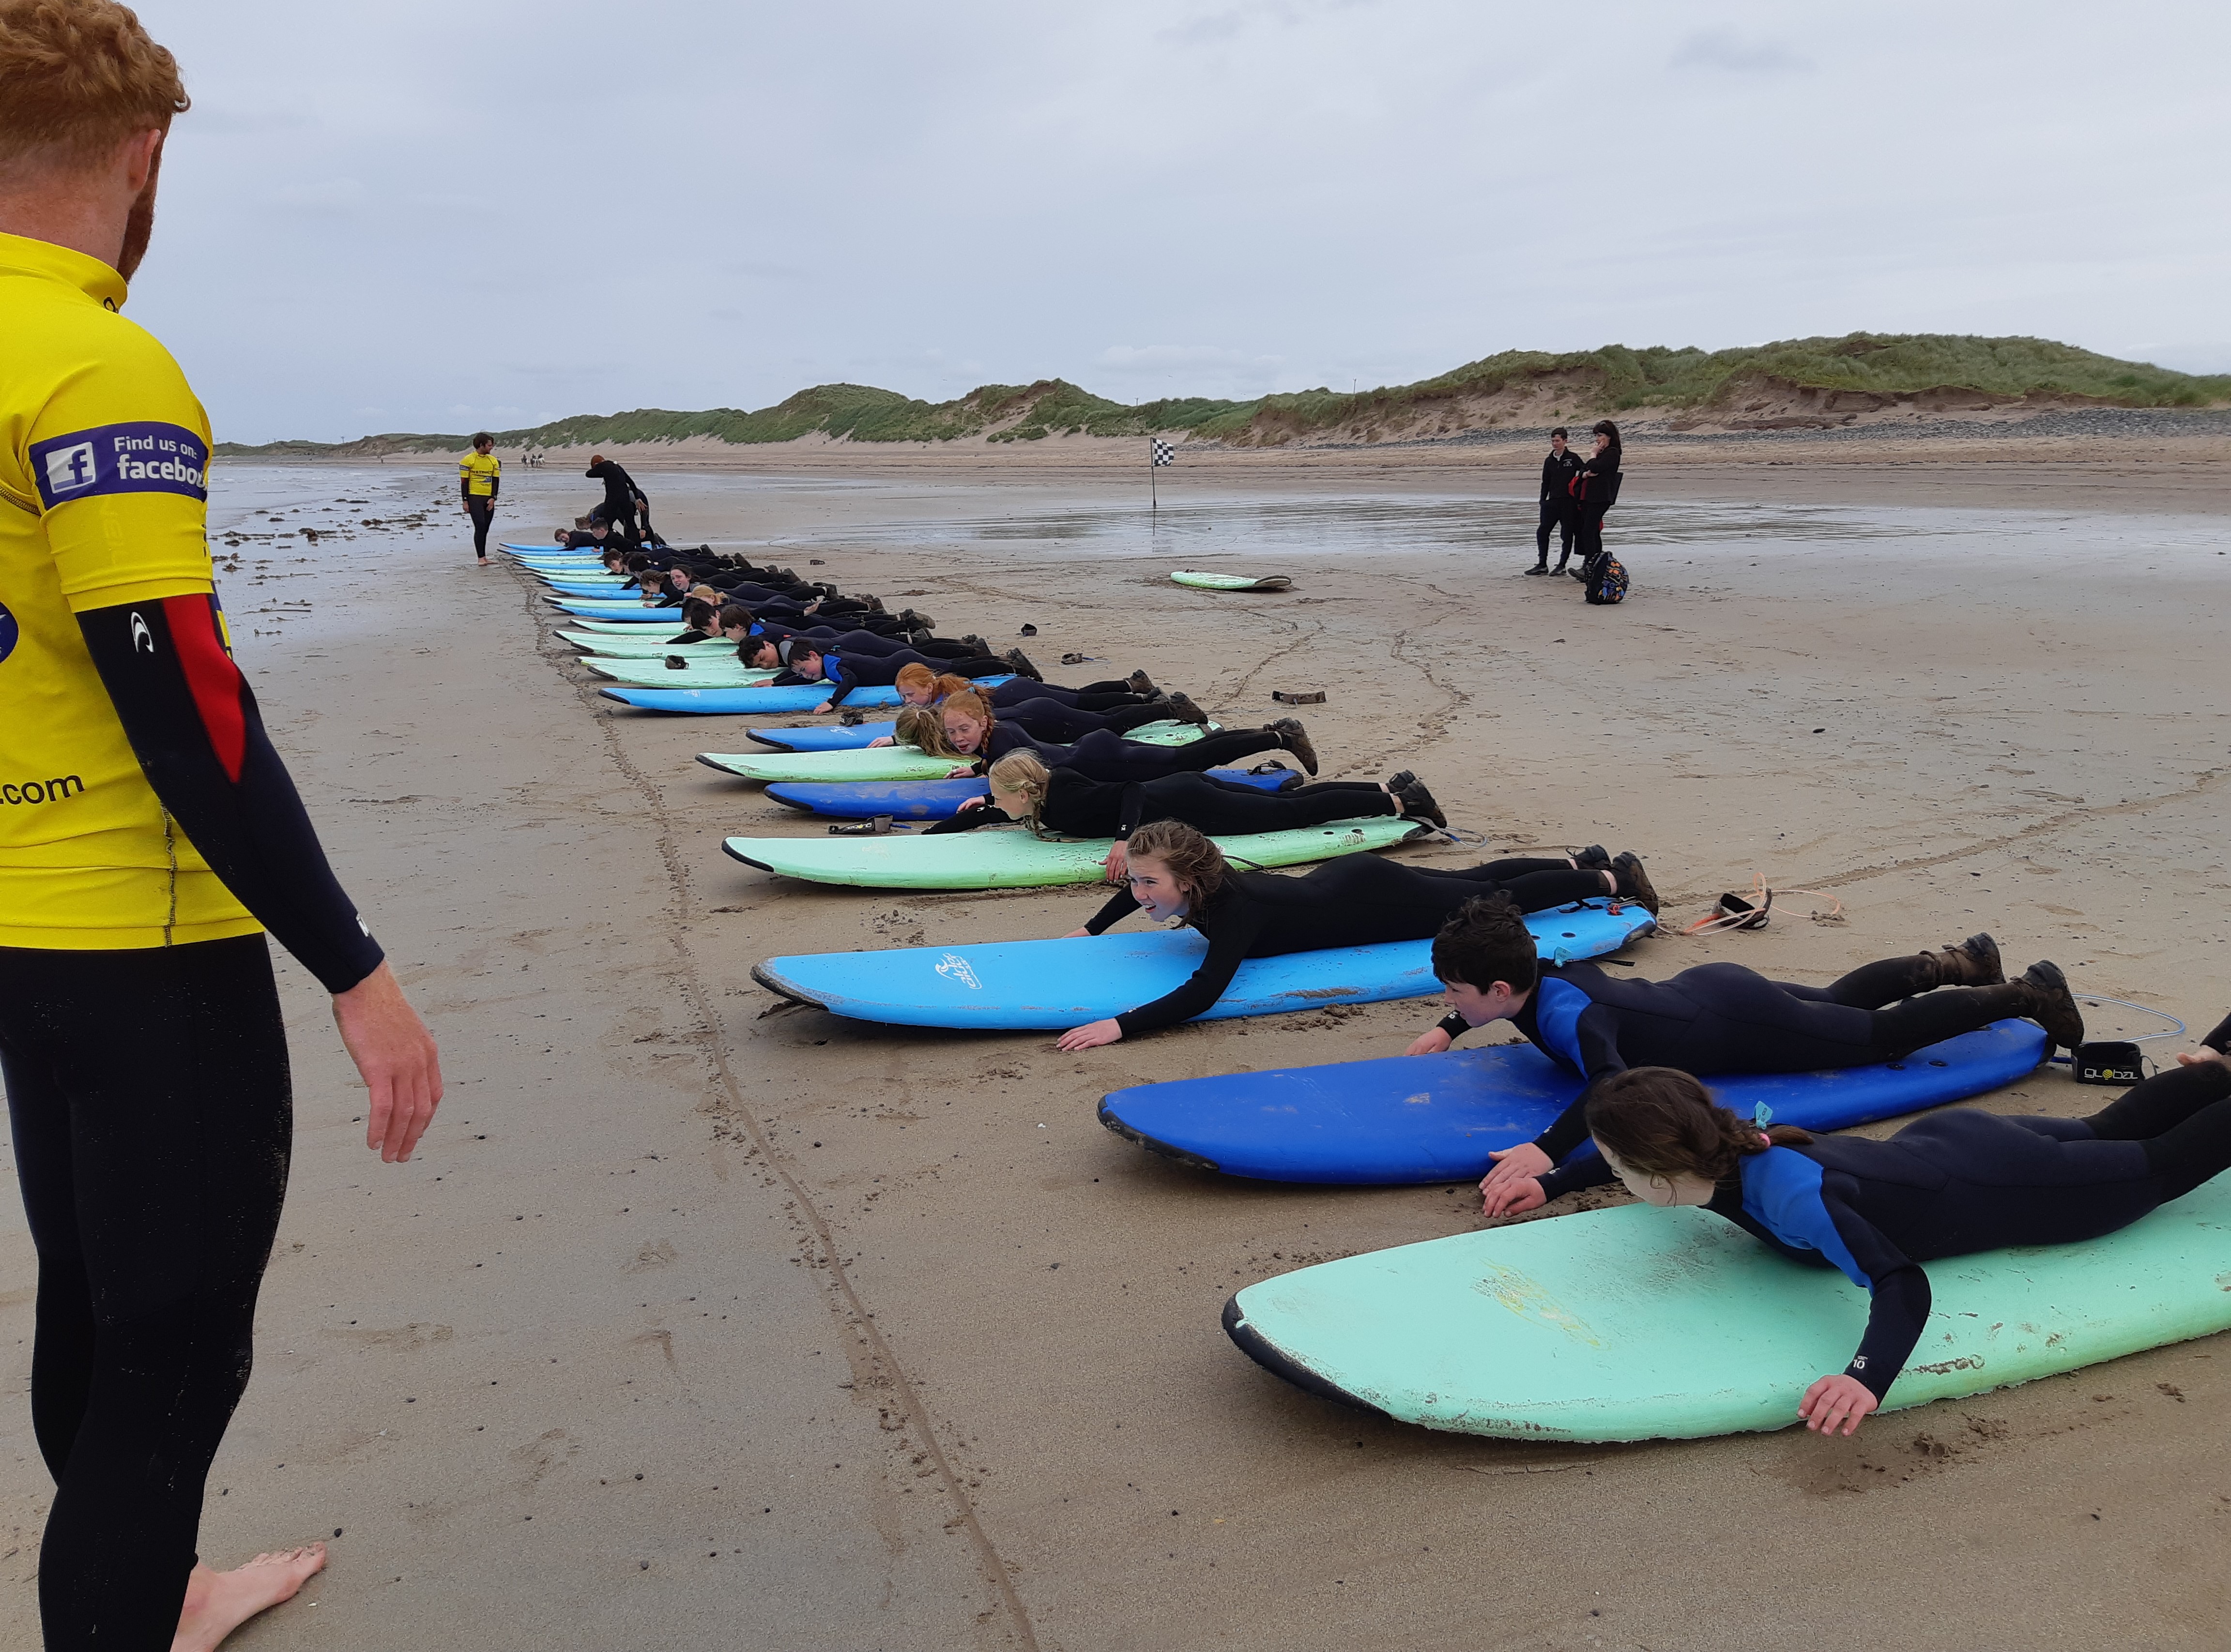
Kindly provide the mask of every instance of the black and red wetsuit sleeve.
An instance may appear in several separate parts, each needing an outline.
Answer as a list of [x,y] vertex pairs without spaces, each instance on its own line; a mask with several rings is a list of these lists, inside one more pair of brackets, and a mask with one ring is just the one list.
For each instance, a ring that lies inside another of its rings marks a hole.
[[254,695],[224,644],[214,597],[191,594],[111,606],[76,616],[90,655],[157,799],[232,894],[332,993],[357,986],[384,957],[336,878],[285,765],[267,736]]

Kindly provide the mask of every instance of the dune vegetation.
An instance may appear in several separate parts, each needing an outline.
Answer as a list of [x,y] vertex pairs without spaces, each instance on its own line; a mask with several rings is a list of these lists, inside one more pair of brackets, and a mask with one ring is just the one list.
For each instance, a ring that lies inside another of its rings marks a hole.
[[[1718,351],[1613,345],[1581,352],[1503,352],[1417,383],[1342,394],[1323,387],[1240,401],[1186,397],[1124,405],[1060,379],[980,387],[954,401],[932,403],[873,387],[840,384],[805,389],[771,408],[579,415],[532,428],[495,432],[501,448],[671,442],[697,436],[738,445],[786,442],[809,436],[868,442],[1035,442],[1052,436],[1136,436],[1174,432],[1238,447],[1329,441],[1432,438],[1541,419],[1542,413],[1660,412],[1680,426],[1717,423],[1736,429],[1831,425],[1888,410],[1940,411],[2022,406],[2202,407],[2231,403],[2231,376],[2192,376],[2039,339],[1853,333]],[[218,454],[269,456],[331,456],[456,450],[466,444],[463,433],[393,433],[340,443],[282,442],[251,448],[220,442]]]

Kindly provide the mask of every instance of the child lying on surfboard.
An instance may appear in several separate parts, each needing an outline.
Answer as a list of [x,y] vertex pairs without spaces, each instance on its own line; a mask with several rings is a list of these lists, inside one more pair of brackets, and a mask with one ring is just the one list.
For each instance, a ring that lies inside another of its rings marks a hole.
[[1076,935],[1096,935],[1136,910],[1160,922],[1180,918],[1207,938],[1208,952],[1197,971],[1175,991],[1123,1014],[1071,1029],[1057,1042],[1064,1051],[1090,1049],[1192,1018],[1214,1005],[1247,958],[1423,939],[1433,934],[1460,906],[1489,894],[1503,899],[1525,935],[1518,913],[1616,894],[1656,912],[1656,897],[1636,856],[1585,850],[1582,857],[1508,859],[1464,870],[1408,866],[1361,852],[1322,863],[1300,878],[1233,870],[1214,842],[1189,824],[1162,819],[1141,825],[1128,838],[1127,883]]
[[2058,966],[2040,961],[2020,981],[2006,981],[1995,942],[1986,933],[1941,950],[1870,963],[1824,988],[1770,981],[1741,965],[1722,962],[1693,966],[1661,983],[1610,976],[1593,964],[1543,965],[1517,910],[1488,899],[1467,904],[1435,937],[1432,959],[1452,1011],[1408,1048],[1411,1055],[1439,1053],[1469,1028],[1507,1019],[1542,1052],[1589,1081],[1582,1094],[1536,1141],[1493,1153],[1495,1166],[1481,1184],[1485,1215],[1534,1210],[1545,1201],[1542,1179],[1586,1138],[1585,1106],[1605,1080],[1628,1067],[1668,1067],[1691,1073],[1800,1073],[1873,1065],[2012,1016],[2035,1020],[2053,1042],[2072,1049],[2084,1039],[2082,1016]]
[[1809,1385],[1798,1409],[1810,1430],[1848,1436],[1881,1404],[1922,1333],[1932,1298],[1923,1262],[2007,1247],[2080,1242],[2120,1229],[2231,1168],[2231,1067],[2220,1049],[2208,1049],[2149,1079],[2089,1118],[2008,1117],[1961,1107],[1927,1115],[1884,1141],[1843,1134],[1819,1139],[1795,1127],[1756,1125],[1718,1106],[1697,1078],[1666,1067],[1639,1067],[1613,1074],[1591,1089],[1585,1121],[1601,1160],[1587,1158],[1531,1183],[1549,1197],[1618,1178],[1639,1199],[1659,1207],[1702,1206],[1798,1262],[1839,1269],[1872,1295],[1866,1330],[1849,1365]]

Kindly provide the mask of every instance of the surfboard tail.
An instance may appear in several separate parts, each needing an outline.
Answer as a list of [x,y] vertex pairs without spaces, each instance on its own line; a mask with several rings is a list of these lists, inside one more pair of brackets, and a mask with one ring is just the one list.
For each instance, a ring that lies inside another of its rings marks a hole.
[[1400,1421],[1378,1406],[1363,1400],[1331,1382],[1271,1344],[1250,1326],[1236,1294],[1225,1304],[1222,1318],[1223,1328],[1237,1347],[1266,1371],[1313,1396],[1390,1421]]

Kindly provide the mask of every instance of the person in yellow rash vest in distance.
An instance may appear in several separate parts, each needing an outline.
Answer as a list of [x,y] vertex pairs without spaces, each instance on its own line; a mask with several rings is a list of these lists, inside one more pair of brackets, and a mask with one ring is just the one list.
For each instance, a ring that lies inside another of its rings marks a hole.
[[208,1468],[249,1378],[254,1307],[283,1201],[293,1126],[288,1052],[265,935],[273,934],[330,991],[341,1036],[369,1088],[368,1144],[391,1163],[408,1158],[442,1096],[436,1049],[335,877],[229,647],[204,536],[210,426],[176,362],[120,312],[150,234],[162,146],[173,116],[189,106],[175,62],[114,0],[0,0],[0,1048],[18,1176],[39,1266],[30,1399],[35,1436],[56,1485],[38,1562],[42,1620],[49,1652],[210,1652],[246,1618],[291,1596],[326,1558],[315,1543],[220,1573],[199,1564],[194,1545]]

